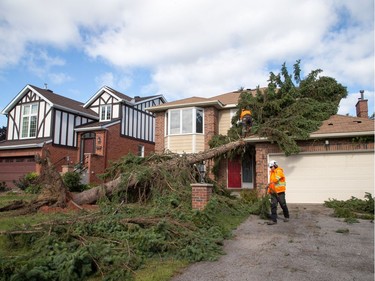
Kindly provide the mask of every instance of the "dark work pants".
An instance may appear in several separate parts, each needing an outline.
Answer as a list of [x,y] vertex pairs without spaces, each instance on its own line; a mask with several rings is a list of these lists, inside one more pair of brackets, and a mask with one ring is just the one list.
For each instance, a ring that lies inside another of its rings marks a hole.
[[285,218],[289,218],[289,213],[285,198],[285,192],[280,192],[282,193],[275,194],[271,194],[271,220],[275,222],[277,221],[277,209],[278,203],[279,203],[283,211],[283,214]]

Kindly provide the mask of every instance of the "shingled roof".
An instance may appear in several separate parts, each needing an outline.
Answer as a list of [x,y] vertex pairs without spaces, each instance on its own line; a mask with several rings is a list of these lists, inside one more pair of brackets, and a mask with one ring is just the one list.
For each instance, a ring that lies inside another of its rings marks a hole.
[[[170,109],[174,108],[178,108],[190,106],[197,106],[201,107],[210,106],[214,106],[220,109],[221,108],[236,107],[238,103],[239,98],[242,92],[240,91],[234,91],[230,92],[208,98],[200,97],[196,97],[196,96],[174,101],[165,103],[161,105],[151,107],[146,109],[152,112],[164,111]],[[256,94],[257,90],[246,90],[251,92],[254,96]]]
[[14,98],[2,112],[3,114],[7,114],[23,97],[29,90],[33,91],[42,96],[48,102],[53,106],[57,108],[63,109],[69,112],[77,112],[83,115],[89,116],[91,118],[98,118],[98,115],[93,111],[89,109],[83,107],[83,103],[77,101],[60,95],[55,93],[51,90],[39,88],[39,87],[31,85],[26,85],[24,89]]
[[360,134],[358,135],[365,134],[374,134],[374,127],[375,121],[367,118],[354,117],[350,116],[338,115],[333,115],[328,119],[324,121],[318,130],[312,133],[311,135],[316,137],[324,135],[341,135],[346,134],[344,135]]

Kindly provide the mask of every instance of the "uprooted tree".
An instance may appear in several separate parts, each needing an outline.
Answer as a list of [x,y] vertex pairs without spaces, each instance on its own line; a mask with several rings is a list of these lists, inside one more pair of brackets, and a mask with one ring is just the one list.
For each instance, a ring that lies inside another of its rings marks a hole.
[[36,199],[30,202],[17,201],[7,206],[0,208],[0,211],[18,210],[21,214],[35,211],[42,206],[46,205],[50,206],[65,207],[69,201],[76,205],[91,204],[97,202],[101,197],[110,195],[118,191],[137,195],[137,201],[145,201],[150,196],[151,192],[158,192],[162,193],[164,189],[172,189],[170,182],[174,179],[183,176],[192,183],[198,179],[198,170],[194,164],[211,159],[235,149],[237,149],[245,145],[244,140],[239,140],[208,150],[202,153],[180,155],[171,153],[160,155],[153,154],[145,158],[133,157],[125,157],[112,165],[107,171],[107,178],[113,179],[103,184],[78,193],[70,193],[66,187],[60,175],[50,162],[47,151],[43,157],[37,157],[37,162],[42,165],[42,173],[40,177],[44,187]]
[[[347,95],[347,89],[331,77],[319,76],[322,70],[313,70],[306,78],[301,79],[300,60],[294,66],[293,75],[290,75],[284,62],[280,74],[270,73],[268,88],[258,89],[255,97],[248,91],[242,90],[238,106],[239,110],[247,106],[251,108],[253,117],[253,124],[252,133],[277,143],[281,149],[287,155],[300,152],[296,140],[307,139],[310,133],[316,130],[321,125],[322,121],[337,113],[339,101]],[[43,166],[41,178],[44,182],[44,187],[37,199],[29,203],[17,202],[0,209],[2,211],[18,209],[25,213],[35,210],[44,205],[65,207],[68,201],[78,205],[94,203],[103,196],[119,191],[129,194],[136,192],[139,198],[144,198],[153,192],[160,192],[164,189],[172,188],[169,179],[180,177],[182,172],[188,173],[187,179],[194,181],[196,171],[194,164],[210,159],[214,159],[244,146],[246,142],[238,136],[240,128],[236,125],[240,111],[232,119],[233,126],[228,132],[228,136],[216,136],[210,141],[211,149],[202,153],[182,155],[175,154],[153,155],[144,159],[140,158],[116,162],[106,173],[112,179],[104,184],[79,193],[70,193],[65,186],[59,174],[50,163],[48,157],[42,157],[38,160]]]

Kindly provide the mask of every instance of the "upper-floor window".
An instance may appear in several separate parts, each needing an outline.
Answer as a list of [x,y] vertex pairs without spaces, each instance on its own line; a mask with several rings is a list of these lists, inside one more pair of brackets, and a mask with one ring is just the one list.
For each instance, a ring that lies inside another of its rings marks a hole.
[[169,110],[167,114],[168,118],[167,117],[168,123],[168,135],[186,134],[199,133],[203,133],[203,109],[195,108],[187,108],[185,109],[177,109]]
[[24,138],[29,138],[36,137],[37,127],[37,121],[38,105],[36,102],[35,104],[31,104],[23,105],[22,110],[22,126],[21,137]]
[[100,108],[100,121],[107,121],[111,120],[111,107],[112,109],[111,105],[102,105]]

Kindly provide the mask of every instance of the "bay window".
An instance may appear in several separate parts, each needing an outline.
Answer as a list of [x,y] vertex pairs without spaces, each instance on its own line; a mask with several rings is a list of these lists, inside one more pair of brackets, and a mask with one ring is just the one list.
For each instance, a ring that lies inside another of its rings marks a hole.
[[203,109],[197,108],[185,108],[183,109],[175,109],[167,111],[167,134],[172,135],[190,134],[194,134],[198,133],[199,134],[203,133],[203,122],[204,118],[203,113]]

